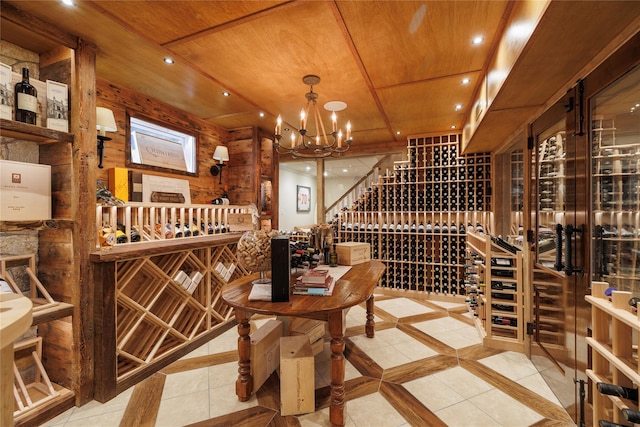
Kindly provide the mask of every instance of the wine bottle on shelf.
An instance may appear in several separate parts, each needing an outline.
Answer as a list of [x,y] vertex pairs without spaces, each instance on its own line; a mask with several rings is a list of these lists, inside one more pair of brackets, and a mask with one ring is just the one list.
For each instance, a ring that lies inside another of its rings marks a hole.
[[611,421],[603,420],[599,420],[598,425],[600,427],[627,427],[622,424],[619,424]]
[[38,108],[37,94],[37,90],[29,81],[29,69],[26,67],[22,67],[22,80],[15,85],[15,120],[21,122],[33,125],[36,125],[37,112]]
[[628,421],[634,423],[640,423],[640,411],[627,408],[621,410],[624,418]]
[[597,382],[597,389],[601,394],[615,396],[630,400],[636,403],[638,402],[638,388],[630,388],[612,384],[601,382]]

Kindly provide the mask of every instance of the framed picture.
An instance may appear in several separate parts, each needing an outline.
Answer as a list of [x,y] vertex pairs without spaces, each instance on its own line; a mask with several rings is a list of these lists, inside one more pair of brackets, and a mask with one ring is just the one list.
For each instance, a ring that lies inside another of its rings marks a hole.
[[311,198],[311,191],[310,187],[301,186],[297,185],[297,212],[310,212]]

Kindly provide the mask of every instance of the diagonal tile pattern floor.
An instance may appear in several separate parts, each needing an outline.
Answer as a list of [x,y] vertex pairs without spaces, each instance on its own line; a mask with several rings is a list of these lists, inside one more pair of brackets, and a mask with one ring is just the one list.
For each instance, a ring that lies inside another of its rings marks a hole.
[[[365,309],[357,305],[347,314],[346,363],[347,427],[458,426],[500,427],[575,425],[532,364],[523,354],[484,348],[465,306],[457,303],[413,300],[409,298],[378,295],[376,299],[376,334],[372,340],[364,336]],[[45,424],[47,427],[102,426],[155,426],[160,427],[183,426],[299,426],[304,427],[329,426],[330,349],[327,341],[323,352],[315,357],[316,413],[284,417],[279,414],[279,381],[275,372],[248,402],[239,402],[235,395],[235,381],[237,377],[237,330],[233,328],[106,403],[93,402],[78,408],[73,408]],[[257,328],[268,319],[254,319]]]

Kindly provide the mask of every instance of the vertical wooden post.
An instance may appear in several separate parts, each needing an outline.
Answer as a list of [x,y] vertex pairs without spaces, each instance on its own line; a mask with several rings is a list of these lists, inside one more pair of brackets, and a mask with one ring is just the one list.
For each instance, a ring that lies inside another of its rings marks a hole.
[[240,401],[247,401],[251,396],[253,389],[253,378],[251,374],[250,355],[251,351],[250,332],[249,315],[246,311],[235,308],[235,314],[238,324],[238,354],[239,358],[238,365],[238,378],[236,382],[236,393]]
[[345,323],[343,310],[330,312],[328,322],[329,332],[331,336],[331,393],[330,422],[332,426],[344,426],[345,422],[345,413],[346,409],[344,375],[345,371],[344,348],[345,350],[344,335],[344,327]]
[[317,172],[316,179],[317,196],[316,213],[316,223],[319,224],[326,222],[325,214],[324,189],[324,185],[325,181],[324,179],[325,163],[324,159],[321,158],[316,160],[316,168]]

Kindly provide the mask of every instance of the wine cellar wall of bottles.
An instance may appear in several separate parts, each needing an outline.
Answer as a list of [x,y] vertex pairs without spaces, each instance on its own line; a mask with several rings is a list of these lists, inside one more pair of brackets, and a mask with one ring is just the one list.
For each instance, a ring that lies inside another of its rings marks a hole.
[[592,120],[593,196],[593,205],[595,221],[594,246],[598,255],[594,260],[595,276],[596,280],[604,280],[617,289],[630,291],[636,294],[640,292],[640,226],[640,150],[634,138],[617,134],[614,120],[599,115]]
[[490,154],[484,153],[463,155],[459,153],[460,134],[412,137],[408,139],[407,160],[394,163],[394,170],[380,177],[378,183],[369,188],[351,208],[343,210],[339,223],[339,241],[365,242],[371,244],[371,258],[383,261],[387,268],[380,283],[381,287],[456,295],[465,295],[464,272],[467,229],[486,229],[490,226],[491,194],[490,174],[491,170]]

